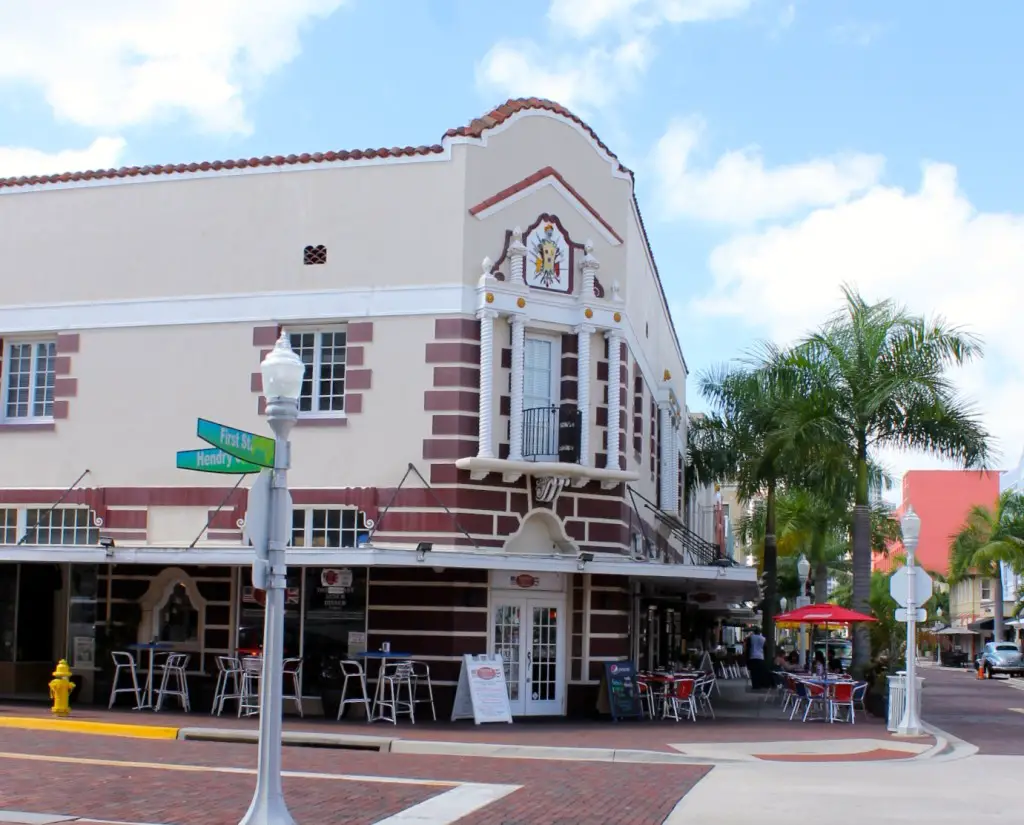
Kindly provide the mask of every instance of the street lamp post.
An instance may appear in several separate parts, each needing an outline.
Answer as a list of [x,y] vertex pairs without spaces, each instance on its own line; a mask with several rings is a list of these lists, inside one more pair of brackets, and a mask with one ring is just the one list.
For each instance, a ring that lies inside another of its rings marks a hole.
[[[800,593],[796,600],[797,609],[810,605],[811,601],[807,594],[806,582],[810,574],[811,564],[802,554],[798,560],[797,565]],[[799,631],[800,663],[805,667],[810,664],[807,654],[808,646],[807,630],[805,625],[801,625]]]
[[[940,642],[937,628],[936,635],[936,663],[941,665],[941,642]],[[942,621],[943,611],[941,607],[936,608],[937,625],[940,625]]]
[[267,516],[266,593],[263,658],[259,702],[260,709],[257,782],[251,805],[239,825],[295,825],[284,799],[281,774],[282,734],[284,618],[287,575],[285,549],[289,540],[287,472],[290,466],[290,448],[289,435],[298,417],[298,401],[305,369],[304,364],[291,348],[287,334],[283,331],[274,348],[261,363],[264,395],[267,399],[267,419],[276,441]]
[[920,531],[920,519],[910,505],[901,520],[904,547],[906,551],[907,588],[906,609],[907,616],[906,647],[906,700],[903,714],[897,729],[899,734],[909,736],[919,735],[921,726],[917,704],[916,657],[916,587],[915,582],[916,572],[915,553]]

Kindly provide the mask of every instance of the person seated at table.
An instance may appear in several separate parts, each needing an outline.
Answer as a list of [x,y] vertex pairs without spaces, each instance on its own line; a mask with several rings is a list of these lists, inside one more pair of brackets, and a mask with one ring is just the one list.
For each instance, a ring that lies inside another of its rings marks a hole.
[[828,672],[824,655],[822,651],[815,651],[813,662],[812,673],[815,679],[823,680],[827,679]]
[[800,655],[795,649],[788,654],[787,660],[790,667],[789,669],[793,671],[800,671]]
[[776,671],[783,671],[790,672],[795,669],[788,658],[784,651],[780,650],[776,652],[776,653],[773,665]]

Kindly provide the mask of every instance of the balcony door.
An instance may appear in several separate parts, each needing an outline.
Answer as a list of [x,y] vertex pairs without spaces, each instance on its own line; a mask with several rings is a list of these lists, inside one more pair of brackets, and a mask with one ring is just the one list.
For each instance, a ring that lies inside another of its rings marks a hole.
[[558,408],[560,397],[560,350],[559,341],[555,336],[531,335],[526,336],[524,353],[523,440],[523,456],[529,460],[558,461]]

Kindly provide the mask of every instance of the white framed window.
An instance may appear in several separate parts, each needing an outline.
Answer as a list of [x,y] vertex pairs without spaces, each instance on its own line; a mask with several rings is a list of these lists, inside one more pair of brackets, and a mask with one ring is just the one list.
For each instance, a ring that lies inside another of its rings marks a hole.
[[306,368],[299,399],[299,414],[307,417],[344,415],[347,336],[344,326],[337,328],[293,331],[289,334],[292,348],[304,363]]
[[992,600],[992,580],[985,578],[981,580],[981,601],[988,601]]
[[19,533],[27,538],[25,543],[43,545],[96,545],[99,541],[99,529],[94,524],[93,514],[88,507],[59,507],[52,510],[48,507],[29,508],[20,511]]
[[9,545],[13,545],[17,543],[18,539],[18,521],[19,511],[15,508],[5,508],[0,510],[0,544]]
[[292,547],[327,548],[358,547],[360,540],[368,535],[373,522],[367,518],[364,512],[355,508],[309,508],[293,510]]
[[53,403],[56,372],[56,342],[52,340],[36,341],[14,341],[7,344],[4,351],[3,380],[4,418],[9,421],[26,422],[37,420],[51,420],[53,416]]
[[524,344],[523,407],[524,414],[523,453],[525,457],[546,460],[558,460],[558,410],[561,395],[560,376],[561,347],[559,337],[538,333],[527,333]]

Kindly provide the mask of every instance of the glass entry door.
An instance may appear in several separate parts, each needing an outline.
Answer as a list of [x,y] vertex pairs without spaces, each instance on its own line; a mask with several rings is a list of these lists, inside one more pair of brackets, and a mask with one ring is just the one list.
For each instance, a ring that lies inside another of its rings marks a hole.
[[564,661],[562,638],[563,605],[561,599],[506,596],[495,593],[493,597],[492,619],[493,639],[492,652],[502,654],[512,715],[563,715]]

